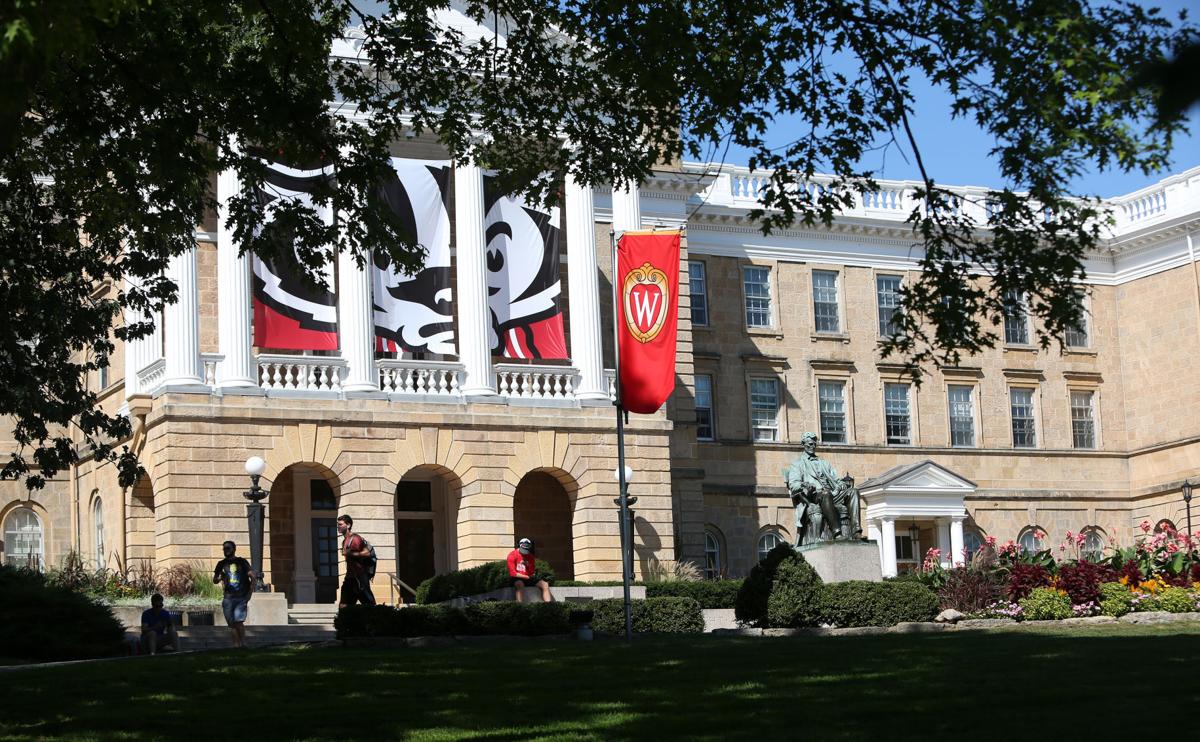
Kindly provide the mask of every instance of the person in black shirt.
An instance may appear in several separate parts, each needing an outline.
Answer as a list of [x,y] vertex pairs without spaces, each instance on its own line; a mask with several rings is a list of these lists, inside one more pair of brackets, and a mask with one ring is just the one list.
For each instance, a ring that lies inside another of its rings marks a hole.
[[244,559],[235,555],[236,547],[233,541],[225,541],[222,546],[225,557],[215,566],[213,582],[218,585],[223,583],[224,593],[222,604],[225,619],[233,633],[233,641],[235,648],[243,648],[245,644],[245,632],[244,625],[248,612],[248,606],[256,577],[249,563]]

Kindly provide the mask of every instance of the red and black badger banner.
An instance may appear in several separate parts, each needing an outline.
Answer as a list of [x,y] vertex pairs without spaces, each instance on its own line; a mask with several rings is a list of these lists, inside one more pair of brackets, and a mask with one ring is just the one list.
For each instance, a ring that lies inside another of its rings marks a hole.
[[405,233],[427,251],[421,270],[411,274],[393,265],[388,256],[377,250],[373,257],[373,295],[376,350],[393,352],[402,351],[415,352],[424,351],[455,356],[454,317],[451,277],[450,225],[448,204],[450,162],[391,158],[392,173],[380,189],[380,196],[399,220]]
[[[259,348],[298,350],[338,350],[336,294],[332,265],[326,264],[318,271],[319,281],[315,284],[304,277],[294,253],[284,250],[271,260],[254,256],[252,260],[253,281],[254,343]],[[263,185],[256,193],[264,224],[272,221],[274,209],[285,202],[298,203],[312,209],[329,225],[334,216],[328,204],[316,202],[311,194],[315,188],[333,177],[331,168],[316,170],[299,170],[270,162]]]
[[509,358],[534,359],[568,359],[560,299],[561,287],[559,245],[559,208],[544,209],[529,205],[523,199],[500,194],[491,178],[484,177],[489,305],[492,317],[492,353]]

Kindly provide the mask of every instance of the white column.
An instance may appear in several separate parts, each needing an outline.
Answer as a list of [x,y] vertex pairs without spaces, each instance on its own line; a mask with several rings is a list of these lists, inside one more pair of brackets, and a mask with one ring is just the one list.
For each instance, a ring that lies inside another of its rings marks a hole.
[[[133,340],[126,341],[124,350],[125,398],[144,393],[149,390],[142,390],[138,381],[138,372],[153,363],[161,357],[162,339],[160,323],[148,313],[127,308],[123,311],[126,325],[148,321],[153,321],[153,330],[149,335]],[[133,282],[128,275],[125,279],[126,292]]]
[[464,366],[464,377],[462,391],[464,395],[495,395],[491,363],[490,328],[490,314],[487,298],[486,240],[484,222],[483,171],[476,164],[455,164],[455,178],[457,306],[459,322],[458,349],[459,357]]
[[612,194],[613,230],[617,232],[621,232],[641,229],[640,194],[637,186],[630,183],[614,184]]
[[897,575],[896,547],[895,536],[895,519],[885,518],[881,522],[881,529],[880,538],[882,550],[882,571],[884,577],[893,577]]
[[943,567],[949,567],[953,566],[953,557],[951,549],[950,520],[945,518],[936,518],[937,547],[941,553],[941,557],[940,562]]
[[217,365],[216,376],[217,386],[223,388],[258,387],[256,363],[252,351],[251,322],[252,318],[250,254],[239,255],[239,246],[233,238],[233,231],[226,223],[228,212],[225,204],[240,191],[240,184],[236,170],[227,170],[218,175],[217,190],[218,210],[217,249],[219,351],[223,358]]
[[199,327],[197,275],[197,249],[193,246],[183,253],[172,258],[168,264],[168,277],[177,285],[177,300],[165,307],[164,324],[167,328],[165,336],[165,371],[164,386],[197,385],[204,383],[199,354]]
[[953,564],[960,564],[964,561],[962,553],[964,548],[963,523],[963,516],[952,517],[950,524],[950,544]]
[[364,266],[360,268],[352,254],[344,250],[338,254],[338,280],[337,299],[339,307],[339,327],[341,352],[347,364],[347,376],[342,382],[343,391],[378,391],[378,381],[373,350],[374,338],[373,307],[371,297],[371,259],[369,253],[365,258]]
[[580,370],[581,380],[575,396],[580,399],[608,400],[609,396],[605,381],[601,348],[600,303],[597,265],[593,195],[591,187],[578,183],[572,175],[568,174],[565,181],[565,196],[569,294],[570,348],[572,363]]

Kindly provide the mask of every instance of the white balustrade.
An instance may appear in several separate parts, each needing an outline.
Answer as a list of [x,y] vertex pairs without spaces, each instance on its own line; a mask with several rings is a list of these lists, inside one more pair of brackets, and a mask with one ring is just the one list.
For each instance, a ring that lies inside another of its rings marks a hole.
[[211,388],[217,386],[218,371],[220,364],[224,361],[224,356],[220,354],[201,354],[202,375],[203,383]]
[[497,381],[497,393],[503,397],[522,399],[540,399],[573,400],[575,396],[575,387],[578,371],[571,367],[513,364],[497,364],[495,368]]
[[257,359],[260,387],[269,391],[295,391],[340,392],[346,373],[346,364],[342,359],[330,357],[279,355],[260,354]]
[[869,210],[880,210],[898,212],[902,211],[907,189],[899,187],[885,187],[881,186],[879,190],[863,192],[862,197],[863,208]]
[[605,369],[604,376],[609,395],[610,400],[616,401],[616,369]]
[[1167,211],[1167,196],[1165,188],[1160,188],[1121,204],[1121,212],[1125,222],[1130,223],[1140,221]]
[[140,392],[148,394],[152,392],[159,387],[165,378],[166,370],[165,359],[160,358],[141,369],[137,373],[138,388]]
[[385,392],[395,394],[417,394],[458,397],[461,393],[461,387],[464,370],[463,364],[450,362],[382,359],[377,362],[379,372],[380,388]]

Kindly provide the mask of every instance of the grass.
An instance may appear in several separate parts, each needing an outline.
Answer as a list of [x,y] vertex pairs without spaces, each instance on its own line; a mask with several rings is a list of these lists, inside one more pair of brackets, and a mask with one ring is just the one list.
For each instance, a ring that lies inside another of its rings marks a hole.
[[143,658],[0,673],[0,739],[470,739],[483,740],[661,738],[951,739],[955,738],[1144,739],[1152,731],[1184,731],[1200,703],[1193,658],[1200,654],[1200,624],[1180,624],[856,637],[639,639],[629,646],[615,639],[591,642],[494,642],[426,649],[293,648]]

